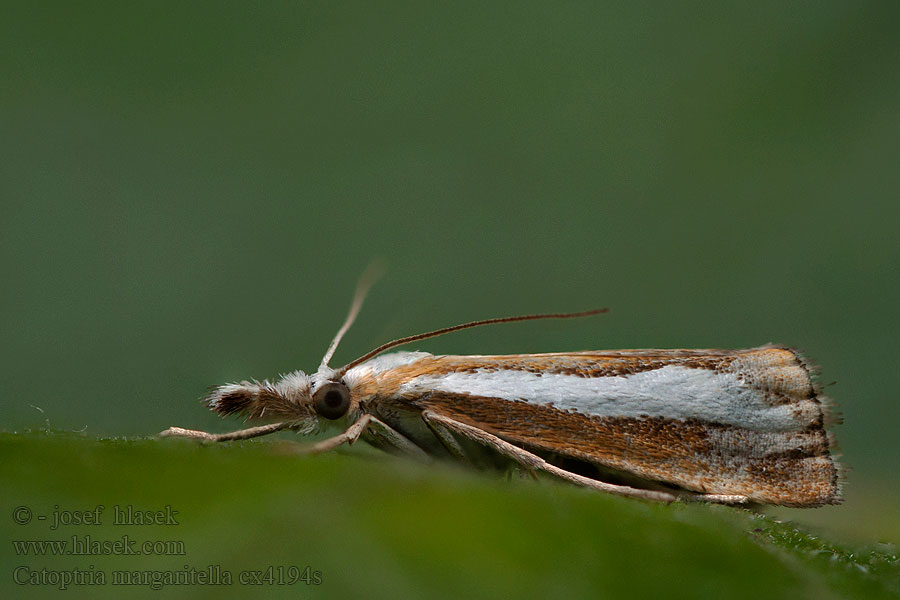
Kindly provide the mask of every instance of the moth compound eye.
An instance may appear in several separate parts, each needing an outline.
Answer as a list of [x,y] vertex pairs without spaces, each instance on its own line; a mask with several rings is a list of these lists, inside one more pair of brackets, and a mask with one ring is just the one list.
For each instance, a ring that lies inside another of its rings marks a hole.
[[341,418],[348,412],[351,402],[349,389],[343,384],[331,382],[324,385],[314,392],[313,403],[316,412],[321,416],[331,420],[335,420]]

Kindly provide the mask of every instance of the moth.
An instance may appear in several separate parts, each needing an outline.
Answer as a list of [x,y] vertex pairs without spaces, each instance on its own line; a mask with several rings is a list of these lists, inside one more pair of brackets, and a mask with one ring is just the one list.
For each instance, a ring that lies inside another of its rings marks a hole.
[[307,435],[339,425],[341,433],[307,447],[308,452],[322,452],[362,439],[377,448],[426,460],[445,457],[480,467],[511,464],[528,473],[545,472],[566,481],[608,493],[666,502],[682,499],[729,504],[763,503],[796,507],[813,507],[841,502],[838,467],[832,455],[833,441],[826,427],[830,422],[826,403],[804,360],[791,348],[772,345],[743,350],[654,349],[501,355],[442,356],[421,352],[383,353],[398,346],[472,327],[536,319],[584,317],[606,311],[518,316],[475,321],[390,341],[337,369],[328,365],[341,339],[355,320],[370,282],[360,282],[348,315],[314,374],[294,371],[273,382],[245,381],[215,387],[205,401],[209,408],[223,416],[239,415],[250,421],[272,420],[276,422],[222,434],[171,427],[159,435],[187,437],[209,442],[247,439],[289,429]]

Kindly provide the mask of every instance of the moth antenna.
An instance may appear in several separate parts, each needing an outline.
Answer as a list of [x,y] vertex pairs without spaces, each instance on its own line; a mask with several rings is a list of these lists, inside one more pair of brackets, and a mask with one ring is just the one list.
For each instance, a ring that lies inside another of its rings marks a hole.
[[385,271],[382,261],[376,260],[371,263],[364,272],[359,281],[356,288],[351,306],[343,324],[338,331],[327,350],[321,362],[320,368],[327,367],[343,336],[349,329],[355,320],[366,296],[370,288]]
[[335,371],[334,377],[341,377],[350,369],[392,348],[416,341],[422,340],[465,329],[494,324],[543,319],[563,319],[585,317],[608,312],[608,308],[601,308],[586,311],[570,313],[553,313],[494,318],[474,321],[393,340],[378,347]]

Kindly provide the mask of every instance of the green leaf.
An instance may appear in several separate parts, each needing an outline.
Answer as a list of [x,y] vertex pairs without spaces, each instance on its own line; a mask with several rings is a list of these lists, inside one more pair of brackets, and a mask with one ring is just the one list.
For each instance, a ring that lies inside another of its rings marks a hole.
[[[676,504],[668,506],[603,495],[552,481],[509,480],[440,464],[427,467],[354,448],[322,456],[296,456],[285,443],[256,441],[204,447],[184,440],[94,439],[67,433],[0,434],[0,472],[5,493],[2,527],[6,539],[21,543],[3,545],[4,587],[10,593],[55,592],[76,566],[94,580],[66,585],[69,597],[159,596],[154,586],[191,595],[240,595],[395,598],[400,597],[473,598],[519,597],[812,598],[887,598],[900,592],[900,562],[890,548],[860,550],[844,547],[756,513],[720,506]],[[164,555],[43,555],[25,554],[21,542],[63,540],[72,549],[73,535],[80,544],[132,540],[136,546],[154,540]],[[177,524],[115,524],[114,516],[132,511],[169,515]],[[231,574],[231,585],[202,584],[190,570],[213,575]],[[100,524],[64,524],[52,530],[56,514],[70,520],[98,513]],[[26,524],[16,523],[15,507],[28,507],[33,518]],[[45,582],[17,584],[13,577],[40,576],[46,568]],[[113,578],[130,577],[131,585],[113,585]]]

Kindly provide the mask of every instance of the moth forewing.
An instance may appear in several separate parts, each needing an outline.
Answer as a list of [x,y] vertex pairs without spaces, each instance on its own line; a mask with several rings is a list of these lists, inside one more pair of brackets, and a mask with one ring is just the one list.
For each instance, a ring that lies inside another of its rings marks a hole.
[[815,506],[840,502],[837,468],[830,454],[830,438],[825,429],[826,410],[803,360],[792,350],[779,347],[765,347],[748,350],[634,350],[499,356],[434,356],[422,353],[400,353],[384,356],[351,370],[347,375],[357,380],[361,402],[397,431],[410,437],[421,437],[420,426],[395,407],[399,404],[430,412],[476,428],[529,451],[562,456],[636,476],[649,484],[660,483],[703,494],[745,497],[751,501],[794,506]]

